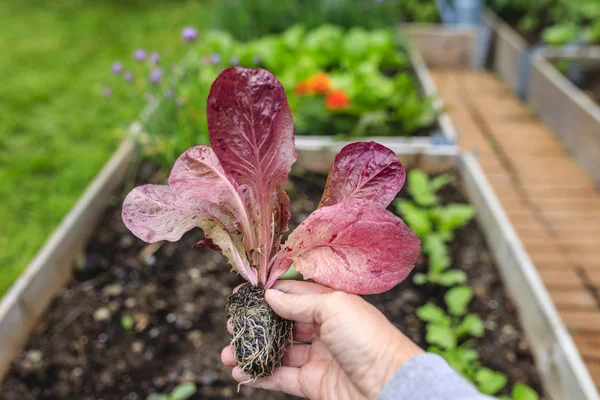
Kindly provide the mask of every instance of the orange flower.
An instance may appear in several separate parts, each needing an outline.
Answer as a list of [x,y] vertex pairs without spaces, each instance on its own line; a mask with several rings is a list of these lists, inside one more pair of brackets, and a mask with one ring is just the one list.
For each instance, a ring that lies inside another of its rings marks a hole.
[[297,84],[295,88],[295,92],[300,95],[305,95],[309,93],[309,88],[306,82],[301,82]]
[[347,108],[350,104],[350,100],[346,93],[342,90],[335,90],[327,95],[325,102],[326,107],[331,110],[336,110],[343,109]]
[[331,83],[330,79],[327,74],[323,72],[320,72],[315,74],[307,79],[306,83],[310,92],[313,93],[326,94],[330,92],[331,88]]

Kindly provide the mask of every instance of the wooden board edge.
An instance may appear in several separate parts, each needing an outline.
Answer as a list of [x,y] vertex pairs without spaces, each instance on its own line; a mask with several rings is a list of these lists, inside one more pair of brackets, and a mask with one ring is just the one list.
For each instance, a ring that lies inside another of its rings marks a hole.
[[476,207],[478,221],[484,232],[503,280],[519,310],[520,320],[530,341],[539,373],[546,391],[554,400],[568,400],[572,399],[599,400],[600,396],[571,336],[561,319],[536,269],[524,248],[518,236],[475,157],[468,152],[460,156],[458,164],[459,173],[467,189],[472,204]]

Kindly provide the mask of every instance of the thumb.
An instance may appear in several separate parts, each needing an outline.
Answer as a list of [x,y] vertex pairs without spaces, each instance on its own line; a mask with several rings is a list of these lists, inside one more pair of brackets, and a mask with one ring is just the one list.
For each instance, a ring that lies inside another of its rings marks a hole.
[[320,324],[322,323],[325,298],[329,296],[328,294],[319,294],[315,295],[309,294],[292,294],[283,292],[276,289],[268,289],[265,294],[265,298],[267,302],[276,314],[283,318],[294,321],[309,324]]

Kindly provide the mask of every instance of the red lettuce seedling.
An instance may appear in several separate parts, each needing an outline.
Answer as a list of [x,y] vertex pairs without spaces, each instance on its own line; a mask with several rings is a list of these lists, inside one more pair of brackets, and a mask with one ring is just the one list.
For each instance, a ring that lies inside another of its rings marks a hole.
[[302,275],[332,288],[358,294],[371,294],[386,291],[405,279],[414,265],[420,252],[420,240],[400,219],[385,209],[404,184],[405,170],[392,150],[373,142],[346,145],[335,158],[319,208],[291,233],[285,244],[280,245],[282,235],[288,228],[290,199],[282,188],[297,157],[294,145],[293,122],[285,93],[279,81],[267,70],[237,67],[224,70],[212,85],[207,104],[208,129],[212,146],[197,146],[186,151],[174,164],[167,185],[145,185],[135,188],[126,198],[123,205],[123,221],[136,236],[147,242],[179,240],[185,232],[197,227],[203,229],[206,239],[198,244],[221,250],[235,270],[249,282],[227,300],[227,310],[233,321],[233,343],[238,364],[254,378],[270,374],[278,364],[291,337],[292,323],[277,316],[264,301],[264,293],[293,264]]

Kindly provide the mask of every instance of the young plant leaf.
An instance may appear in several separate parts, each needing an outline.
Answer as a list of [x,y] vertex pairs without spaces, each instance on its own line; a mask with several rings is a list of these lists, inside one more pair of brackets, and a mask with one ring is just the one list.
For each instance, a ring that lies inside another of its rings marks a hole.
[[461,316],[465,314],[471,301],[473,297],[473,290],[468,286],[459,286],[451,289],[445,294],[444,299],[447,306],[449,310],[453,315],[457,316]]
[[506,385],[507,381],[507,376],[503,373],[494,371],[488,368],[481,368],[476,372],[475,377],[475,382],[479,390],[483,393],[489,395],[493,395],[499,392]]
[[416,273],[418,274],[414,274],[413,278],[413,282],[417,285],[423,285],[426,283],[427,283],[428,278],[426,274],[420,273]]
[[434,282],[433,282],[445,287],[450,287],[459,284],[463,284],[467,282],[467,276],[465,272],[461,270],[448,270],[450,271],[445,271],[435,276]]
[[444,240],[448,241],[452,239],[455,230],[467,224],[473,217],[475,213],[473,207],[467,204],[451,204],[439,208],[437,212],[438,220],[438,230],[444,239]]
[[406,174],[404,168],[393,151],[375,142],[357,142],[345,146],[336,156],[328,176],[325,188],[319,207],[334,205],[344,200],[352,198],[370,200],[385,208],[389,205],[403,186]]
[[437,198],[430,184],[428,175],[423,170],[413,170],[408,173],[408,190],[415,202],[420,206],[425,207],[429,207],[437,204]]
[[478,315],[474,314],[467,314],[464,318],[459,324],[456,329],[457,336],[460,338],[468,334],[474,337],[482,337],[484,333],[485,329],[484,323]]
[[365,200],[349,199],[335,205],[317,209],[290,234],[274,267],[274,271],[286,271],[292,262],[305,279],[313,279],[317,282],[335,289],[357,294],[378,293],[388,290],[406,278],[414,266],[420,252],[420,240],[400,219],[374,202]]
[[513,400],[539,400],[539,396],[535,390],[528,386],[520,382],[518,382],[513,386],[512,390],[512,394]]
[[416,309],[417,316],[423,321],[433,323],[437,325],[446,326],[450,326],[451,321],[444,311],[444,310],[432,303],[428,303]]
[[417,206],[417,205],[409,201],[401,199],[395,203],[396,209],[402,216],[407,225],[421,238],[425,238],[433,231],[433,225],[430,216],[430,211]]
[[246,206],[248,210],[254,210],[253,219],[256,226],[257,246],[253,251],[254,262],[260,265],[259,275],[262,281],[266,281],[271,254],[277,240],[276,233],[283,231],[288,226],[282,227],[282,218],[274,218],[275,214],[289,215],[289,211],[281,209],[280,197],[281,185],[287,181],[291,167],[297,158],[294,142],[293,122],[286,96],[281,83],[268,71],[261,69],[251,69],[236,67],[224,70],[213,83],[207,102],[207,118],[210,140],[214,151],[227,175],[240,186],[247,189]]
[[188,196],[189,192],[180,196],[173,191],[171,187],[163,185],[143,185],[133,189],[127,196],[123,203],[122,217],[125,224],[136,236],[147,242],[157,242],[162,240],[177,241],[182,237],[184,233],[196,227],[201,227],[214,244],[221,248],[233,267],[249,282],[257,283],[256,274],[251,268],[243,249],[241,230],[236,219],[232,213],[216,204],[206,200],[201,200]]
[[441,174],[431,179],[430,184],[429,183],[431,190],[435,193],[436,193],[443,187],[452,182],[456,179],[454,175],[452,174]]
[[196,393],[197,389],[196,384],[189,382],[187,383],[182,383],[175,387],[171,393],[171,398],[174,400],[186,400]]
[[430,344],[438,346],[444,349],[449,350],[456,348],[457,344],[457,339],[453,331],[450,327],[438,325],[431,323],[427,325],[426,341]]

